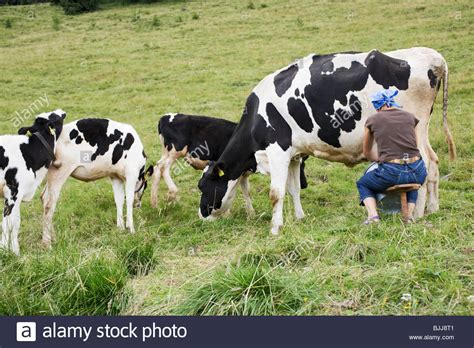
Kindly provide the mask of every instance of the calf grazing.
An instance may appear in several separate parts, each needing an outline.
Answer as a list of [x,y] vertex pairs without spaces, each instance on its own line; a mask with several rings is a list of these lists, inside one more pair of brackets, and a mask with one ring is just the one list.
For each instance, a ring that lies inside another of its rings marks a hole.
[[436,96],[443,80],[443,123],[451,158],[455,159],[455,147],[447,125],[448,67],[442,55],[432,49],[420,47],[394,51],[384,54],[376,50],[364,53],[339,53],[323,55],[312,54],[264,78],[254,89],[247,100],[243,115],[230,140],[218,160],[206,170],[199,184],[202,193],[199,214],[204,218],[219,216],[230,207],[236,184],[241,176],[249,170],[252,161],[257,161],[257,170],[271,174],[270,196],[273,206],[272,233],[276,235],[283,223],[283,205],[286,188],[293,197],[296,217],[301,219],[304,215],[300,202],[299,179],[298,172],[301,162],[293,160],[302,155],[308,155],[353,166],[365,159],[362,150],[362,143],[365,121],[375,110],[367,97],[377,91],[393,87],[399,90],[398,100],[406,111],[413,113],[420,121],[416,129],[421,154],[428,170],[428,179],[419,192],[415,213],[416,218],[422,216],[426,205],[428,213],[438,209],[438,159],[429,142],[428,127]]
[[65,125],[62,133],[58,140],[56,154],[57,161],[61,164],[59,168],[51,167],[47,174],[47,183],[42,195],[43,207],[43,243],[50,247],[54,232],[52,220],[57,201],[62,187],[69,176],[79,180],[87,182],[109,177],[112,183],[117,211],[117,226],[123,230],[123,206],[125,198],[127,207],[126,226],[134,233],[133,214],[133,205],[135,197],[136,206],[140,206],[142,197],[147,185],[147,177],[151,175],[153,171],[152,165],[145,171],[146,159],[143,146],[138,135],[132,126],[107,119],[91,119],[82,119]]
[[19,254],[19,247],[18,236],[20,224],[20,205],[22,201],[31,201],[38,187],[43,180],[54,159],[57,140],[62,133],[63,123],[66,113],[60,110],[47,113],[43,113],[37,116],[34,123],[31,127],[24,127],[19,130],[19,135],[8,135],[0,136],[0,193],[5,201],[3,213],[1,247]]
[[[168,188],[168,199],[171,200],[175,199],[178,189],[171,177],[170,170],[176,160],[183,157],[194,169],[203,170],[210,162],[218,159],[222,153],[233,133],[237,124],[233,122],[222,119],[203,116],[197,116],[181,114],[169,114],[162,116],[158,124],[158,131],[162,147],[163,153],[154,170],[152,187],[151,192],[151,206],[156,208],[159,183],[162,175]],[[249,193],[249,186],[248,177],[252,171],[255,171],[255,165],[249,167],[247,172],[239,179],[242,190],[246,206],[246,210],[249,215],[253,214],[253,209]],[[303,168],[301,171],[301,178],[302,188],[306,188],[307,184]]]

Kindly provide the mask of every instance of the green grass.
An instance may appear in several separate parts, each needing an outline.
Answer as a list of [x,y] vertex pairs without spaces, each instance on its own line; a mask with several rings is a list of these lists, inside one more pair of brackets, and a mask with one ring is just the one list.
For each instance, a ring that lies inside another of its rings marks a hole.
[[[0,134],[17,132],[10,119],[46,93],[51,103],[39,111],[61,108],[68,112],[68,121],[84,117],[108,117],[133,124],[141,136],[152,162],[161,156],[155,125],[164,112],[183,112],[218,116],[237,121],[250,90],[267,74],[311,52],[322,53],[374,49],[387,50],[423,45],[439,50],[448,61],[450,74],[449,121],[458,149],[459,160],[449,164],[442,127],[440,94],[431,120],[430,141],[440,158],[440,176],[450,175],[440,183],[440,211],[406,227],[397,217],[387,216],[380,226],[360,227],[365,213],[357,204],[355,182],[364,170],[363,165],[350,169],[342,165],[313,159],[307,162],[309,188],[301,193],[307,217],[300,223],[293,218],[289,198],[285,206],[285,225],[279,237],[269,236],[271,205],[268,198],[269,177],[255,175],[251,179],[256,218],[247,219],[240,195],[229,217],[209,224],[197,218],[199,173],[188,168],[175,178],[180,190],[178,203],[166,204],[163,186],[157,211],[150,207],[147,194],[142,209],[134,211],[137,233],[134,237],[116,229],[112,189],[107,180],[86,184],[70,179],[64,187],[54,220],[58,239],[51,252],[41,249],[41,206],[38,195],[32,203],[22,204],[21,257],[0,254],[0,314],[304,314],[466,315],[474,313],[473,294],[473,163],[472,117],[474,80],[473,65],[473,13],[470,1],[434,3],[404,2],[400,3],[266,0],[262,1],[225,1],[218,2],[176,1],[125,6],[104,5],[101,11],[71,17],[49,4],[0,8],[0,106]],[[412,300],[402,299],[407,292]]]

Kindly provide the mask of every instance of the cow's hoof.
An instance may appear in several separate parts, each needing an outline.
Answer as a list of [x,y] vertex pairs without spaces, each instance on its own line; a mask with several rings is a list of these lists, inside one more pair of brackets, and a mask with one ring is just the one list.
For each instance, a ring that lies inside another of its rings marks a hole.
[[53,162],[53,166],[56,168],[60,168],[62,165],[62,161],[57,159],[58,160],[54,160]]
[[427,208],[426,209],[426,213],[429,214],[433,213],[439,210],[439,204],[428,204]]
[[250,209],[246,211],[247,215],[247,219],[248,217],[249,219],[255,217],[256,214],[254,209]]
[[173,202],[177,200],[177,192],[171,191],[167,193],[167,201],[169,202]]
[[42,243],[43,248],[49,250],[53,249],[52,248],[52,243],[50,239],[49,241],[43,240]]
[[280,226],[275,226],[271,228],[271,235],[276,236],[280,233],[279,232]]
[[296,214],[295,212],[295,217],[297,220],[301,220],[305,218],[305,216],[304,212],[297,212]]

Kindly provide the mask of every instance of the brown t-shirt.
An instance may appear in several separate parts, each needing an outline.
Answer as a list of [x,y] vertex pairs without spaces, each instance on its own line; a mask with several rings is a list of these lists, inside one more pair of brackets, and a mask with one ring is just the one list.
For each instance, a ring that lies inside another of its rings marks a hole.
[[380,163],[395,159],[402,159],[407,152],[409,158],[420,155],[416,142],[415,127],[419,121],[415,116],[408,112],[395,108],[380,111],[368,118],[365,125],[373,135],[378,148],[378,162]]

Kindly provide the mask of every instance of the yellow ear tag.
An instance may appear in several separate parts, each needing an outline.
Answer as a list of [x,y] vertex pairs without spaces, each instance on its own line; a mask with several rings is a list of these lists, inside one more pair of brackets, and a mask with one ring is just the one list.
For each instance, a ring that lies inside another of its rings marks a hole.
[[28,130],[26,134],[29,138],[30,137],[32,136],[32,133]]
[[55,129],[53,127],[49,127],[49,128],[51,135],[55,135],[56,133]]
[[222,169],[218,169],[218,176],[221,177],[225,175],[223,170]]

